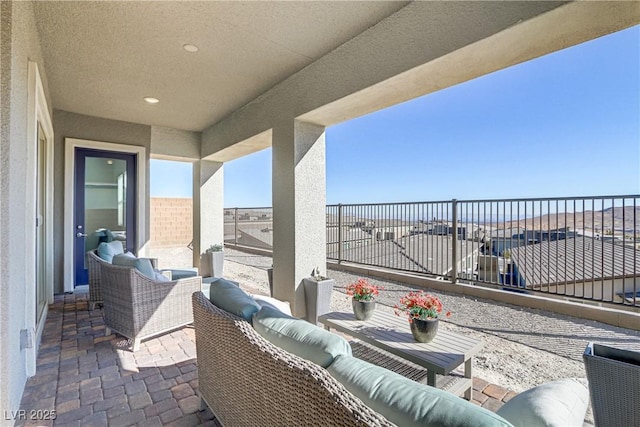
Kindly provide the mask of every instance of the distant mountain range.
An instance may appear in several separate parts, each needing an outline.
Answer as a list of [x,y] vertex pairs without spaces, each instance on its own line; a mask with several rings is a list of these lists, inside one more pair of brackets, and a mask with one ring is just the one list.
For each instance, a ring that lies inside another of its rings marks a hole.
[[598,211],[571,212],[554,214],[546,214],[541,216],[513,221],[505,222],[505,227],[510,228],[521,227],[529,229],[552,229],[569,227],[573,230],[580,229],[592,230],[595,233],[607,233],[608,230],[618,232],[633,233],[635,228],[636,233],[640,234],[640,206],[621,207],[609,208]]

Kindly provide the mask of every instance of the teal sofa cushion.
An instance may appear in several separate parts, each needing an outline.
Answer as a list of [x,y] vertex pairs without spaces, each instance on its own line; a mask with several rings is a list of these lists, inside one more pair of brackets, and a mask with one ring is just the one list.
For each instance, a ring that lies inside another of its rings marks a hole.
[[124,253],[122,242],[118,241],[112,241],[110,242],[103,242],[98,245],[97,252],[99,257],[107,262],[112,263],[112,260],[115,255],[122,254]]
[[334,358],[340,355],[351,355],[351,348],[348,342],[340,336],[327,331],[304,320],[291,317],[275,308],[264,306],[253,316],[253,325],[255,330],[264,338],[279,347],[302,358],[317,364],[325,368],[333,362]]
[[113,265],[129,267],[134,268],[146,277],[152,280],[156,281],[156,275],[150,260],[147,258],[140,258],[132,257],[126,254],[118,254],[114,256],[112,261]]
[[507,419],[515,426],[582,426],[589,402],[589,392],[584,380],[570,378],[546,383],[520,393],[510,400],[498,410],[497,414]]
[[398,426],[409,427],[416,426],[481,427],[496,426],[503,427],[512,426],[507,420],[485,409],[445,391],[416,382],[383,368],[350,356],[338,356],[328,368],[328,372],[368,406]]
[[253,298],[247,294],[235,284],[225,280],[221,279],[211,283],[209,291],[209,300],[215,305],[220,308],[243,318],[249,322],[252,322],[252,317],[260,308]]

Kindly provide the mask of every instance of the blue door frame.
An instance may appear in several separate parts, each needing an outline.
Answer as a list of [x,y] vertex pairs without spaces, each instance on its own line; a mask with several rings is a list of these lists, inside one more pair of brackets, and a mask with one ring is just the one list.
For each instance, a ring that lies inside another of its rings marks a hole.
[[74,285],[76,286],[88,284],[88,271],[85,267],[85,239],[87,235],[94,231],[85,229],[85,192],[86,158],[96,158],[122,160],[126,161],[126,210],[125,214],[126,234],[126,250],[135,253],[136,243],[136,212],[137,188],[136,184],[137,168],[137,158],[135,154],[80,148],[75,149],[74,196],[74,228],[73,232],[75,237],[74,248]]

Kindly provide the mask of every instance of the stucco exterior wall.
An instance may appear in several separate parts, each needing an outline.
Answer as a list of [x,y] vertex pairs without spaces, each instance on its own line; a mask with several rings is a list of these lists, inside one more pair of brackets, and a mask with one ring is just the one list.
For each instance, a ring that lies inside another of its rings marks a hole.
[[35,195],[25,196],[25,183],[34,179],[36,168],[33,148],[28,140],[28,75],[29,61],[37,62],[49,106],[50,101],[43,59],[31,3],[1,1],[0,5],[1,33],[0,58],[2,91],[0,99],[2,112],[0,117],[1,135],[0,164],[0,371],[0,413],[18,409],[27,377],[27,350],[20,350],[20,330],[26,328],[31,320],[26,318],[25,307],[33,302],[26,299],[28,286],[33,286],[35,275],[34,253],[29,253],[34,246],[31,240],[35,235]]
[[154,158],[195,161],[200,159],[200,147],[201,133],[156,126],[151,126],[151,148]]
[[[65,138],[74,138],[144,147],[147,148],[147,157],[144,161],[149,162],[151,143],[151,127],[149,126],[118,121],[82,115],[54,109],[53,122],[55,139],[54,148],[54,266],[54,293],[63,292],[64,262],[64,256],[73,256],[64,252],[64,202],[65,198],[64,189],[64,174],[65,166],[64,162]],[[144,223],[146,227],[143,234],[148,240],[150,212],[147,204],[144,214]],[[145,180],[149,183],[149,168],[147,168]],[[149,188],[147,184],[145,198],[149,200]]]

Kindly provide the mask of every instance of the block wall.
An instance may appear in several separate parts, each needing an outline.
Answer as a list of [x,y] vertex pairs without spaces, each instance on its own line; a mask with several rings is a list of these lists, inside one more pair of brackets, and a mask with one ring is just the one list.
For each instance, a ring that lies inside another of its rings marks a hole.
[[193,204],[191,198],[150,198],[150,205],[151,226],[150,237],[150,247],[158,247],[187,246],[192,241],[193,235]]

